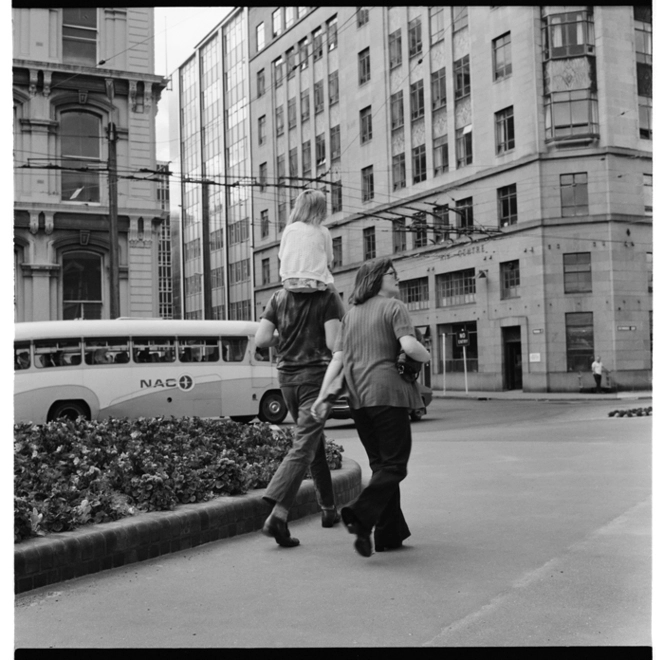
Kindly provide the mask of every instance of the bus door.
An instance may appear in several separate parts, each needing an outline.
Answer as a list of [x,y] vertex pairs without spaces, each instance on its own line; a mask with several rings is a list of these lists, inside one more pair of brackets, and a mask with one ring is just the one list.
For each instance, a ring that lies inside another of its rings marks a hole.
[[258,413],[259,402],[252,385],[252,366],[248,349],[250,339],[246,336],[221,336],[222,377],[221,384],[221,414],[225,416],[244,416]]
[[193,337],[179,336],[178,341],[178,354],[177,377],[178,388],[185,394],[180,398],[186,398],[189,415],[204,417],[217,417],[222,415],[222,384],[224,368],[220,353],[219,337]]

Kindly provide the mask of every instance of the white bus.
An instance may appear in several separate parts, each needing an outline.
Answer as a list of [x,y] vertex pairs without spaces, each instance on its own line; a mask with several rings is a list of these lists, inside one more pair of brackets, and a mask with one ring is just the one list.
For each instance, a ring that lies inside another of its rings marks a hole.
[[244,321],[133,319],[27,322],[15,324],[14,360],[14,408],[15,422],[43,423],[59,417],[98,419],[109,417],[197,416],[202,417],[228,416],[238,421],[249,421],[257,416],[264,421],[277,424],[285,420],[287,410],[279,388],[276,368],[267,349],[257,349],[253,339],[259,323]]

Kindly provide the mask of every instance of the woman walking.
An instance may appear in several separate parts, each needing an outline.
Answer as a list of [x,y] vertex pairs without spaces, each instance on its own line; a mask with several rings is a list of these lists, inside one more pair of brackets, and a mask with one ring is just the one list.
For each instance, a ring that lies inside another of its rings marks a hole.
[[351,300],[352,306],[343,319],[340,333],[317,400],[312,407],[312,413],[325,417],[326,392],[335,377],[343,370],[348,389],[351,412],[361,441],[367,453],[372,471],[371,480],[355,502],[341,511],[342,519],[349,531],[357,536],[354,546],[358,553],[366,557],[372,554],[371,530],[377,552],[399,548],[410,532],[400,507],[400,482],[406,477],[411,445],[409,409],[421,407],[421,398],[416,385],[400,378],[396,364],[400,349],[409,357],[419,362],[429,362],[430,354],[415,337],[415,331],[405,305],[396,298],[399,292],[397,275],[390,259],[384,257],[365,264],[358,271]]

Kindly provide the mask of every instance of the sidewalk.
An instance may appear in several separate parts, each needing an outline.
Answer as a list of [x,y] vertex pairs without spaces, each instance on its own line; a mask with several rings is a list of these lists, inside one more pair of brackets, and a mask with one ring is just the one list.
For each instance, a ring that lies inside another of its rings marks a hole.
[[652,400],[653,396],[652,391],[632,391],[603,393],[599,394],[592,392],[525,392],[521,390],[497,391],[453,391],[433,390],[433,397],[446,399],[463,398],[482,400],[536,400],[540,401],[553,400],[571,401],[578,400],[626,400],[630,401],[641,400]]

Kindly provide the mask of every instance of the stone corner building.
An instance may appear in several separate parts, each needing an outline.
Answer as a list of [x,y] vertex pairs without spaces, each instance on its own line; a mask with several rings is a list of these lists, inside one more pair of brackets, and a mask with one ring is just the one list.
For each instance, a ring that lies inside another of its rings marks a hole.
[[145,7],[113,8],[13,8],[14,203],[15,321],[109,318],[110,272],[108,160],[109,146],[107,128],[112,122],[117,128],[118,214],[118,252],[121,316],[155,317],[159,315],[159,240],[166,214],[158,197],[155,124],[158,100],[167,80],[154,74],[154,9]]

